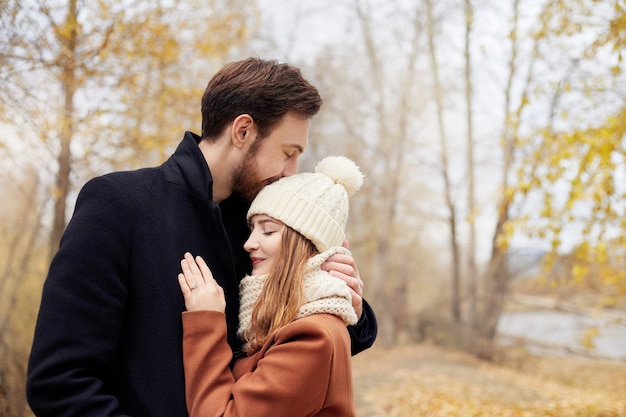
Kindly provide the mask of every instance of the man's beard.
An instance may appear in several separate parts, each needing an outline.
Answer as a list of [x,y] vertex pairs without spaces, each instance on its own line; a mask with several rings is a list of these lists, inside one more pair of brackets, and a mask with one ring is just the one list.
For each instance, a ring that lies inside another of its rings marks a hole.
[[257,166],[255,157],[256,149],[251,148],[247,153],[237,169],[233,181],[233,192],[238,194],[249,202],[253,200],[259,192],[264,187],[264,182],[258,179]]

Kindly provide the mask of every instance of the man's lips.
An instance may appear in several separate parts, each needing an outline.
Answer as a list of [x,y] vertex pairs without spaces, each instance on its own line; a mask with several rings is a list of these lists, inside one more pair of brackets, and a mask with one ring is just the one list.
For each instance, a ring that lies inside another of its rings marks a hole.
[[267,179],[263,182],[265,186],[273,183],[277,181],[282,177],[278,176],[275,176],[277,177],[272,177]]

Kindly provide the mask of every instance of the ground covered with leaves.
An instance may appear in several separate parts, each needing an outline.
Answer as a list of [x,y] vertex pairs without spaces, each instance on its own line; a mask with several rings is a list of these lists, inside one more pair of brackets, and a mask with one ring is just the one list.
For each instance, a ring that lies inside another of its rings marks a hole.
[[408,417],[417,416],[440,417],[611,417],[626,417],[626,363],[596,360],[577,357],[538,357],[518,352],[502,354],[499,363],[484,362],[463,353],[448,351],[436,347],[424,345],[410,345],[391,349],[373,348],[352,358],[355,387],[355,397],[358,417]]

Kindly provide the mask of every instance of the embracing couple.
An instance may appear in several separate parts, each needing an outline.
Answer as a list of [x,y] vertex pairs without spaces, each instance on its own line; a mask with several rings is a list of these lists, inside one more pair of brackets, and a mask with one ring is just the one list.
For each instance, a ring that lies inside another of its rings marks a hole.
[[315,173],[298,173],[298,158],[307,147],[309,120],[319,111],[322,101],[316,89],[304,79],[298,69],[285,63],[252,58],[228,64],[212,77],[201,100],[202,135],[186,132],[174,154],[159,167],[112,173],[88,181],[81,190],[72,216],[46,279],[28,368],[27,393],[30,406],[36,416],[291,416],[354,416],[349,357],[373,345],[377,329],[374,313],[363,299],[363,283],[344,237],[349,197],[361,187],[363,178],[358,167],[345,157],[329,157],[319,162]]

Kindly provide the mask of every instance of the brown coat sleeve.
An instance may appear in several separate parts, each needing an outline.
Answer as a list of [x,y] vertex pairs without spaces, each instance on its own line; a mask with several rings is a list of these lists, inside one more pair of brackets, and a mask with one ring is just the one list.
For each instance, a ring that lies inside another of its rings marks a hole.
[[190,417],[195,416],[223,416],[225,407],[231,396],[231,389],[235,381],[229,366],[232,356],[232,352],[227,342],[226,335],[226,318],[224,313],[215,311],[201,310],[182,313],[183,329],[183,357],[187,408]]
[[214,416],[241,417],[291,417],[316,415],[323,409],[329,407],[352,408],[352,395],[350,365],[350,342],[347,330],[340,318],[328,315],[315,315],[298,320],[279,330],[253,358],[247,358],[243,360],[257,362],[235,382],[228,365],[231,357],[230,350],[225,340],[224,318],[216,320],[212,312],[183,313],[184,335],[183,348],[189,417],[210,417]]

